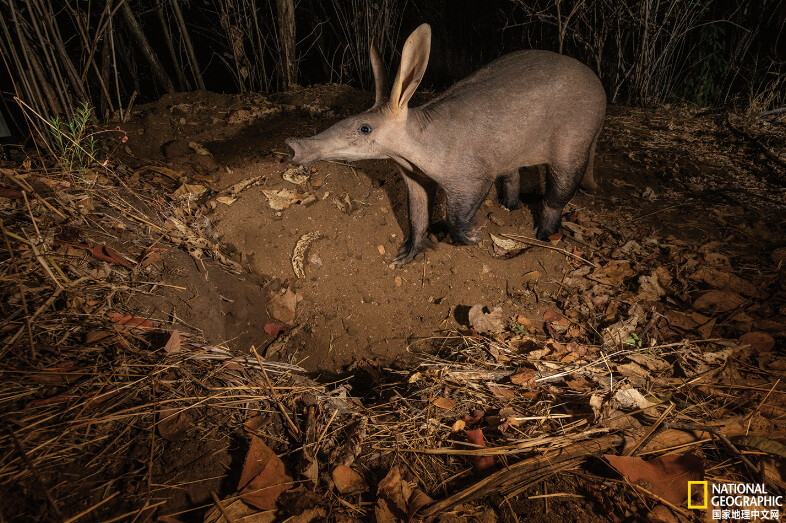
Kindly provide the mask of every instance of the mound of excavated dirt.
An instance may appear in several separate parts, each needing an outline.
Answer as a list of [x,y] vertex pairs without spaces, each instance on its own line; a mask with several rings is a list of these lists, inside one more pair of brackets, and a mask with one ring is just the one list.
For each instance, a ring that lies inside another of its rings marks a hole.
[[[225,96],[201,92],[167,96],[157,103],[139,108],[133,122],[124,126],[129,133],[128,151],[144,163],[156,162],[178,171],[184,181],[209,189],[194,204],[206,205],[215,237],[236,251],[238,261],[254,275],[255,285],[237,285],[208,276],[180,277],[177,284],[190,289],[179,297],[170,290],[169,313],[197,323],[210,341],[240,348],[267,346],[275,336],[290,336],[282,346],[271,349],[266,356],[297,362],[309,370],[333,372],[365,359],[386,365],[413,358],[407,347],[414,338],[434,336],[440,328],[467,325],[466,312],[471,306],[502,307],[503,316],[541,320],[569,268],[564,253],[537,247],[511,259],[494,257],[488,233],[533,235],[533,205],[510,213],[498,205],[493,190],[476,216],[486,238],[479,246],[453,246],[437,232],[432,238],[436,244],[403,269],[388,267],[408,231],[405,187],[392,163],[372,161],[348,164],[321,162],[305,174],[284,162],[284,138],[311,135],[344,116],[368,107],[371,97],[344,86],[327,85],[285,93],[274,98]],[[567,220],[590,220],[618,236],[637,235],[638,241],[652,233],[701,244],[725,238],[724,217],[741,216],[751,225],[750,234],[770,234],[759,248],[769,250],[776,227],[773,210],[783,203],[783,193],[774,192],[759,170],[734,168],[734,160],[746,143],[738,141],[731,150],[723,141],[730,136],[729,130],[710,116],[698,116],[687,111],[662,109],[656,112],[612,107],[599,146],[596,168],[601,187],[596,195],[578,194],[571,203]],[[316,236],[303,255],[304,277],[297,278],[291,261],[296,244],[305,235]],[[532,169],[522,184],[529,195],[540,191],[539,171]],[[744,192],[724,191],[731,168]],[[570,250],[576,244],[564,241],[558,246]]]

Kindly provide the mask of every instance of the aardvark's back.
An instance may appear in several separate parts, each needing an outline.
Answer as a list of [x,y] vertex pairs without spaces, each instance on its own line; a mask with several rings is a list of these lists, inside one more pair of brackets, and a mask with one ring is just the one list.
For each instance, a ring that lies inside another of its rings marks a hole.
[[596,137],[605,116],[606,96],[599,79],[587,66],[572,58],[547,51],[527,50],[508,54],[482,68],[450,88],[441,95],[419,108],[428,119],[431,135],[441,136],[449,143],[451,152],[441,159],[455,158],[458,151],[473,151],[486,158],[480,160],[487,166],[491,158],[497,173],[523,166],[550,162],[552,156],[560,153],[554,149],[587,149]]

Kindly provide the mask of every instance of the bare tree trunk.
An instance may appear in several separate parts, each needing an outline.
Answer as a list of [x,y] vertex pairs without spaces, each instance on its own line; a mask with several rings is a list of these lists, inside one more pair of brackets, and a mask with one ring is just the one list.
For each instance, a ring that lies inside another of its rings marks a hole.
[[297,85],[297,73],[295,27],[294,4],[294,0],[276,0],[278,19],[279,40],[281,52],[281,63],[284,82],[287,88]]
[[188,55],[189,61],[196,84],[198,89],[205,90],[205,85],[192,43],[179,4],[178,0],[171,0],[171,3],[175,19],[181,33]]
[[151,67],[157,81],[163,89],[170,93],[175,92],[175,88],[170,77],[166,72],[155,52],[152,48],[136,16],[131,9],[126,1],[121,4],[121,10],[131,33],[145,58]]

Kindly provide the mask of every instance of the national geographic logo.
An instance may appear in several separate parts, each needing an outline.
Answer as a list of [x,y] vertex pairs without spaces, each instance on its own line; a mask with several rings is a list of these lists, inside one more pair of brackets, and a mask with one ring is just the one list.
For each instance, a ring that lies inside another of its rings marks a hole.
[[[706,509],[708,506],[708,481],[688,481],[688,509]],[[695,504],[693,502],[694,497],[699,489],[702,494],[700,499],[703,500],[699,503]]]
[[710,483],[706,481],[688,481],[688,509],[707,509],[712,506],[712,520],[723,520],[779,519],[783,502],[783,496],[769,494],[764,484],[742,483]]

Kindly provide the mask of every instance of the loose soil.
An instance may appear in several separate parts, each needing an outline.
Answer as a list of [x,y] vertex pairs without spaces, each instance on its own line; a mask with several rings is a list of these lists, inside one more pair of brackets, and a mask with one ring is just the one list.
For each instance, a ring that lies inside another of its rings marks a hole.
[[[183,181],[202,184],[217,193],[249,178],[260,177],[260,183],[240,192],[230,205],[203,196],[197,204],[206,206],[215,236],[234,253],[248,274],[230,277],[179,255],[163,260],[173,284],[187,288],[181,291],[165,290],[165,301],[141,301],[148,314],[169,316],[202,331],[210,343],[225,343],[238,350],[269,345],[273,339],[263,329],[273,319],[267,309],[269,297],[289,287],[301,298],[292,326],[299,325],[276,358],[296,362],[315,373],[337,374],[364,360],[377,365],[403,364],[412,360],[411,343],[444,328],[466,326],[466,310],[473,305],[502,306],[505,315],[539,319],[552,303],[542,298],[559,286],[565,270],[565,255],[538,247],[510,260],[493,256],[488,233],[531,234],[541,180],[538,168],[523,173],[523,198],[529,204],[511,213],[497,204],[493,189],[477,215],[477,223],[487,238],[477,246],[454,246],[440,233],[438,205],[433,247],[402,269],[388,266],[408,232],[406,190],[394,166],[387,162],[319,163],[310,171],[308,181],[298,187],[281,177],[291,167],[285,161],[283,141],[288,136],[308,136],[371,104],[370,95],[336,84],[292,91],[269,98],[229,96],[203,92],[167,95],[157,103],[137,108],[133,121],[122,126],[129,134],[127,161],[140,165],[154,161],[185,173]],[[718,115],[668,107],[652,110],[611,107],[598,149],[596,169],[600,187],[595,194],[578,193],[569,206],[566,220],[589,216],[600,226],[621,235],[640,233],[640,239],[655,234],[699,244],[728,237],[728,220],[750,224],[751,249],[765,256],[782,234],[783,217],[776,212],[784,197],[782,185],[774,185],[765,160],[760,166],[740,168],[735,162],[746,154],[764,158],[743,138],[735,138]],[[264,192],[286,189],[314,196],[313,201],[273,210]],[[307,233],[320,233],[306,254],[305,278],[296,278],[290,261],[297,240]],[[531,290],[533,274],[539,275],[538,291]]]

